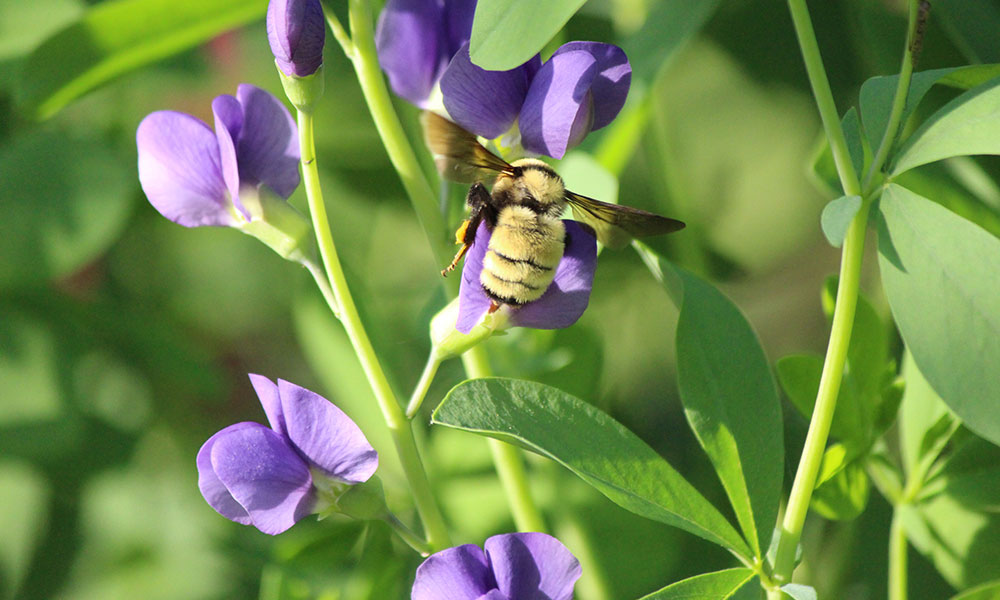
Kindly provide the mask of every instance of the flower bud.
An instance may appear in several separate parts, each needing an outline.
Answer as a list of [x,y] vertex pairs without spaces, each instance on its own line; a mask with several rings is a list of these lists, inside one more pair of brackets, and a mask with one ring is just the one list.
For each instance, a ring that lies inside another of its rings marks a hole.
[[304,77],[311,75],[321,66],[323,59],[322,53],[325,40],[325,27],[323,11],[319,0],[271,0],[268,7],[266,22],[268,39],[280,71],[289,76]]

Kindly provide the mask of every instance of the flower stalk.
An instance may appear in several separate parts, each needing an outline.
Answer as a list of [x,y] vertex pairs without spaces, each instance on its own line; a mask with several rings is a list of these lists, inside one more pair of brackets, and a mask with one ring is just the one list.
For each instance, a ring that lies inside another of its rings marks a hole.
[[303,177],[314,228],[325,268],[344,327],[376,398],[384,419],[389,429],[427,536],[428,545],[434,550],[450,546],[449,536],[440,510],[435,500],[414,439],[412,430],[392,390],[368,337],[350,293],[331,233],[321,191],[315,155],[313,117],[309,111],[298,111],[298,119]]
[[[789,582],[795,566],[794,559],[826,445],[846,362],[858,297],[868,214],[874,195],[866,188],[862,205],[850,224],[843,246],[839,282],[829,341],[815,406],[803,450],[779,533],[779,541],[772,573],[773,578],[779,585]],[[858,196],[863,189],[852,165],[836,107],[822,61],[805,0],[787,0],[812,87],[845,194]],[[869,186],[884,162],[898,129],[912,73],[914,50],[920,46],[912,43],[918,21],[916,17],[918,2],[910,0],[910,26],[899,84],[893,103],[892,115],[878,151],[878,157],[865,176],[865,187]]]

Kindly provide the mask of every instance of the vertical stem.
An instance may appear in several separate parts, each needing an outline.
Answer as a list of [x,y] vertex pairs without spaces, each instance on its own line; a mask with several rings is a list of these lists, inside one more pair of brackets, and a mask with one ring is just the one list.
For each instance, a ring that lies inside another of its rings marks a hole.
[[894,510],[889,539],[888,560],[889,565],[888,600],[907,600],[907,558],[908,547],[907,538],[901,515],[900,506],[896,506]]
[[409,419],[413,419],[416,414],[419,410],[441,363],[441,359],[437,357],[435,352],[432,350],[424,369],[416,386],[406,409],[405,416]]
[[[498,475],[506,495],[518,530],[524,532],[528,531],[545,532],[546,528],[541,514],[531,495],[520,451],[511,445],[491,438],[488,441]],[[472,348],[462,355],[463,364],[469,377],[475,378],[492,376],[492,372],[484,348],[480,345]]]
[[437,198],[424,174],[395,111],[379,66],[373,34],[371,9],[368,0],[349,0],[349,20],[355,51],[351,58],[364,96],[375,124],[391,161],[403,184],[426,234],[437,263],[444,265],[450,261],[447,230],[443,217],[437,207]]
[[383,371],[363,325],[349,290],[331,233],[322,196],[315,154],[312,113],[300,110],[298,116],[302,170],[311,217],[325,268],[344,327],[376,398],[384,419],[389,429],[414,498],[417,509],[425,528],[429,546],[435,550],[450,546],[449,536],[440,511],[434,498],[410,427]]

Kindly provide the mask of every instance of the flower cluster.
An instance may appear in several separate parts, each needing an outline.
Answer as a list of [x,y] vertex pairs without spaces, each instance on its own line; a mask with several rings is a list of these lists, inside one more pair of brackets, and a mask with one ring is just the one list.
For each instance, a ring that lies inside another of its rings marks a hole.
[[220,514],[235,522],[252,526],[272,536],[283,532],[307,515],[324,512],[337,504],[340,497],[352,485],[368,481],[378,466],[377,454],[356,424],[336,406],[314,392],[280,379],[275,383],[260,375],[249,375],[266,415],[271,428],[252,422],[243,422],[226,427],[207,440],[198,453],[196,461],[199,474],[199,487],[207,502]]
[[544,63],[537,56],[520,67],[507,71],[487,71],[473,64],[469,56],[469,40],[475,3],[468,0],[389,0],[380,18],[378,30],[378,49],[380,62],[396,94],[423,108],[433,105],[435,85],[439,84],[444,107],[455,122],[476,135],[491,139],[513,133],[526,151],[560,158],[590,132],[610,124],[623,106],[631,83],[631,67],[624,52],[618,46],[594,42],[571,42],[563,45]]
[[418,569],[411,594],[411,600],[543,600],[571,600],[575,583],[581,575],[581,567],[577,560],[562,543],[547,534],[530,532],[497,535],[486,540],[483,549],[471,544],[455,547],[436,553],[425,560]]

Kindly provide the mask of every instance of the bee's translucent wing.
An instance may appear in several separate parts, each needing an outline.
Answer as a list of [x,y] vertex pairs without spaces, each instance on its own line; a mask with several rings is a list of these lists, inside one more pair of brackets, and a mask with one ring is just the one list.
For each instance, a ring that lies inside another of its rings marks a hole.
[[572,206],[574,217],[594,228],[598,240],[604,245],[615,249],[625,247],[633,238],[665,234],[680,230],[686,226],[683,222],[631,207],[603,202],[566,190],[566,201]]
[[498,172],[512,173],[511,165],[482,146],[477,140],[476,136],[441,116],[431,112],[424,112],[422,118],[426,142],[434,155],[435,161],[440,174],[446,179],[462,183],[472,183],[492,180]]

